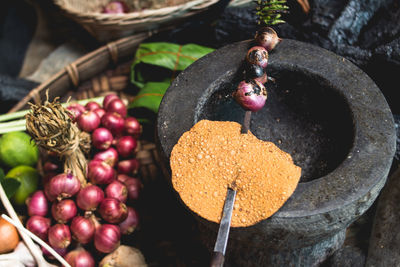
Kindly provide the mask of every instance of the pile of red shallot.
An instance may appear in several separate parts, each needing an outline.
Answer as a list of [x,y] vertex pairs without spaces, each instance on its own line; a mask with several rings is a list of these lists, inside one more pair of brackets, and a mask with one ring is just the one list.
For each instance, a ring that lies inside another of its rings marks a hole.
[[[26,228],[44,240],[61,255],[67,259],[72,266],[95,266],[95,261],[89,250],[94,249],[101,253],[109,253],[115,250],[120,244],[121,236],[131,234],[138,225],[139,219],[134,203],[138,200],[142,185],[141,181],[135,177],[139,167],[135,154],[138,139],[141,133],[141,126],[136,118],[127,116],[127,108],[124,102],[115,94],[106,95],[101,105],[95,102],[89,102],[84,106],[74,103],[67,107],[80,129],[91,134],[92,148],[86,174],[87,184],[82,186],[77,177],[67,170],[62,170],[62,165],[56,157],[50,153],[43,165],[44,174],[43,181],[43,189],[32,194],[27,203],[29,218],[26,223]],[[43,248],[44,255],[50,254]]]

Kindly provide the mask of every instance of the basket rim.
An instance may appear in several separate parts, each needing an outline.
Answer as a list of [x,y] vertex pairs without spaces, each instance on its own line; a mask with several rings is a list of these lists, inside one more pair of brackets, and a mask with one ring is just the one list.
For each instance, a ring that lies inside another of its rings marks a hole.
[[67,79],[70,87],[76,88],[85,81],[89,79],[89,78],[82,77],[81,73],[83,69],[87,67],[88,62],[93,61],[100,58],[104,60],[104,67],[95,71],[97,74],[103,71],[112,64],[116,65],[126,58],[126,55],[123,55],[122,50],[127,51],[130,53],[136,50],[140,43],[151,35],[148,33],[141,33],[139,34],[122,38],[115,41],[109,42],[86,54],[64,67],[45,81],[41,83],[36,87],[29,91],[27,94],[6,113],[11,113],[20,110],[26,106],[27,106],[28,102],[40,99],[40,95],[43,95],[47,89],[55,89],[53,84],[61,79]]
[[71,15],[78,17],[81,19],[87,19],[99,21],[115,21],[115,22],[127,20],[143,19],[149,17],[171,16],[175,13],[181,12],[186,10],[189,11],[200,11],[218,2],[218,0],[194,0],[178,5],[165,7],[157,9],[147,9],[121,14],[107,14],[96,12],[91,12],[83,13],[76,10],[72,8],[67,8],[64,4],[64,0],[54,0],[54,3],[60,8]]

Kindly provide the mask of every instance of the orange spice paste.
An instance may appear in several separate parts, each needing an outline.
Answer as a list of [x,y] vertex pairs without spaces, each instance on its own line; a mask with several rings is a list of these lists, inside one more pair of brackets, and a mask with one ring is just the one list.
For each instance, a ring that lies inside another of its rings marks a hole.
[[170,163],[172,172],[172,183],[174,188],[179,194],[183,202],[193,211],[207,220],[219,223],[221,218],[224,203],[228,186],[237,189],[237,193],[232,216],[231,227],[238,227],[250,226],[273,215],[286,201],[294,191],[299,181],[301,173],[301,168],[293,164],[293,160],[289,154],[281,150],[273,143],[260,140],[251,133],[245,134],[240,133],[241,125],[235,122],[202,120],[195,124],[190,131],[184,133],[174,147],[171,153]]

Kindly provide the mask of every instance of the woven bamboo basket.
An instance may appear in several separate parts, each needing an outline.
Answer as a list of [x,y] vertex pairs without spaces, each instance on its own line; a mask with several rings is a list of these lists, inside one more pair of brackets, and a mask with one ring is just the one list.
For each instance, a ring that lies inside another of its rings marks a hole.
[[113,40],[143,32],[153,32],[175,25],[189,17],[204,11],[212,7],[219,0],[165,0],[163,5],[153,9],[143,9],[138,11],[134,11],[135,2],[141,2],[132,0],[126,2],[132,12],[120,14],[107,14],[101,13],[102,8],[111,0],[54,0],[54,2],[60,9],[64,11],[65,15],[72,19],[81,25],[91,34],[97,39],[102,42]]

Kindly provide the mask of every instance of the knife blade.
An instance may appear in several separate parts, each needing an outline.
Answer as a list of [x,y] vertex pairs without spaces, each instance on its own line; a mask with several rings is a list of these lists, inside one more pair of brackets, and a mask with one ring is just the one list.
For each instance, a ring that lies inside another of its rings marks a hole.
[[223,212],[218,231],[217,238],[214,249],[214,252],[212,257],[210,266],[215,267],[221,267],[223,266],[226,249],[228,240],[231,222],[232,213],[234,205],[236,194],[236,190],[228,188],[223,209]]

